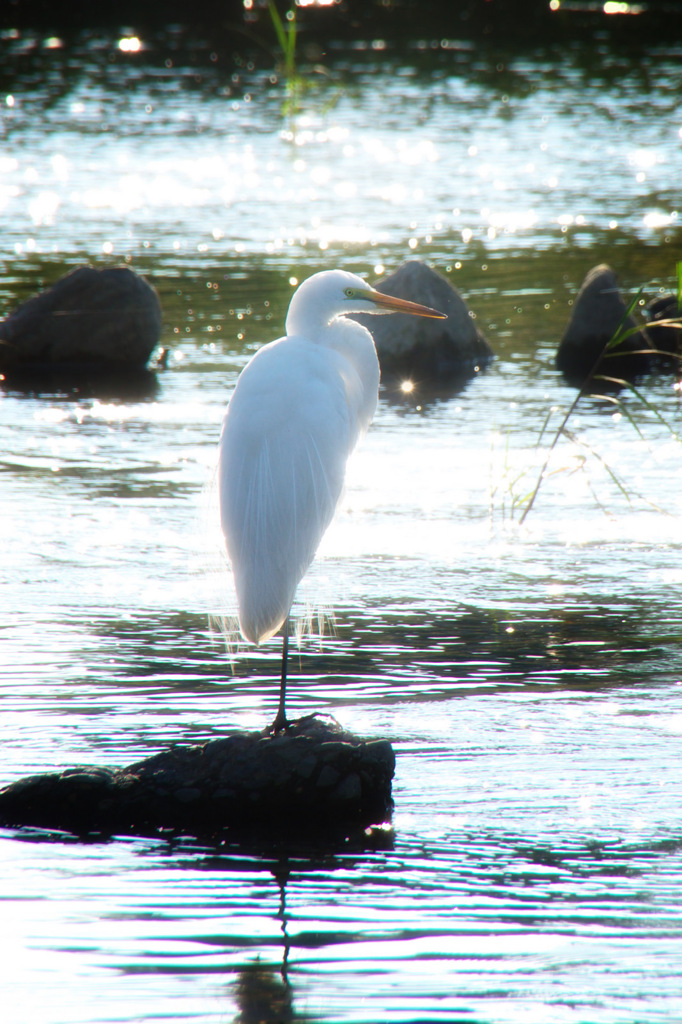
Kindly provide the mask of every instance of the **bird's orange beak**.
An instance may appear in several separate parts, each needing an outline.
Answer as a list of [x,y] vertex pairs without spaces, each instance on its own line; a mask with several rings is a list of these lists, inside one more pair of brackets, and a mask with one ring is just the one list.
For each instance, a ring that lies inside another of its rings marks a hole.
[[447,319],[447,315],[426,306],[407,300],[384,294],[374,289],[368,291],[367,298],[377,306],[377,307],[395,312],[404,313],[418,316],[441,319]]

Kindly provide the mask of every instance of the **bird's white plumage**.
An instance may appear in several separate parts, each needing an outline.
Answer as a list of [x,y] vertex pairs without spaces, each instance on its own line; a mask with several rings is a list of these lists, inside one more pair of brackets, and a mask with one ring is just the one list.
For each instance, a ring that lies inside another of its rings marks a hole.
[[219,461],[219,485],[221,522],[236,586],[241,631],[246,639],[259,643],[277,632],[287,617],[297,585],[311,563],[341,495],[347,460],[371,421],[376,406],[379,381],[379,367],[372,337],[365,328],[343,316],[345,312],[378,311],[365,296],[371,291],[360,278],[342,271],[329,271],[310,277],[293,296],[286,322],[287,335],[259,350],[241,374],[224,418]]
[[[344,314],[359,312],[405,312],[420,316],[443,317],[440,313],[419,304],[379,293],[354,275],[338,270],[312,275],[293,295],[286,320],[287,335],[259,350],[240,375],[224,419],[219,456],[219,493],[222,528],[235,579],[241,633],[256,644],[270,637],[286,623],[297,586],[312,560],[341,496],[347,460],[373,416],[378,397],[379,365],[371,333]],[[275,733],[288,726],[285,708],[288,628],[284,626],[279,704],[272,729]]]

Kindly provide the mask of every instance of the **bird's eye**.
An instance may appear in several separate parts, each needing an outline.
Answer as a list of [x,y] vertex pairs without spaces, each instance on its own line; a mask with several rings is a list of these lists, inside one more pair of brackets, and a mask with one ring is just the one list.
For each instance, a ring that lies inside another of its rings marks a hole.
[[351,287],[349,287],[345,289],[344,293],[347,298],[353,298],[355,293],[354,289]]

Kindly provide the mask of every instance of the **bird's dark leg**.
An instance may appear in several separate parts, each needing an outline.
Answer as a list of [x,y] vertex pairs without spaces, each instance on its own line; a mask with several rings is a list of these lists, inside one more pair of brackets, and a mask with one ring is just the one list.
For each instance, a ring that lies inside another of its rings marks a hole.
[[278,732],[286,728],[288,724],[285,709],[286,682],[287,670],[287,663],[289,640],[289,616],[286,617],[283,627],[283,639],[279,705],[278,711],[272,727],[272,732]]

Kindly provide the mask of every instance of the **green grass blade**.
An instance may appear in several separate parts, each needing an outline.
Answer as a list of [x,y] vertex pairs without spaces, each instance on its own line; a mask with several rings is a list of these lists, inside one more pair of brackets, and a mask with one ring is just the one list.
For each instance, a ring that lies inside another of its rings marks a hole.
[[628,382],[627,387],[655,417],[669,432],[674,440],[682,443],[682,439],[654,404],[648,401],[634,384]]
[[641,331],[641,328],[637,326],[628,328],[625,326],[638,304],[643,292],[643,285],[627,305],[617,326],[612,336],[607,343],[605,347],[605,352],[617,346],[628,337]]
[[273,0],[268,0],[268,9],[279,46],[286,58],[288,46],[287,41],[287,37],[281,17]]
[[567,424],[584,392],[581,388],[565,415],[551,442],[547,452],[546,458],[540,471],[535,487],[532,492],[529,500],[520,519],[519,524],[522,525],[533,507],[545,475],[553,452]]
[[623,495],[630,506],[632,506],[632,500],[630,494],[624,484],[602,456],[591,446],[566,429],[565,435],[570,441],[578,446],[583,447],[594,458],[599,462],[618,489]]

